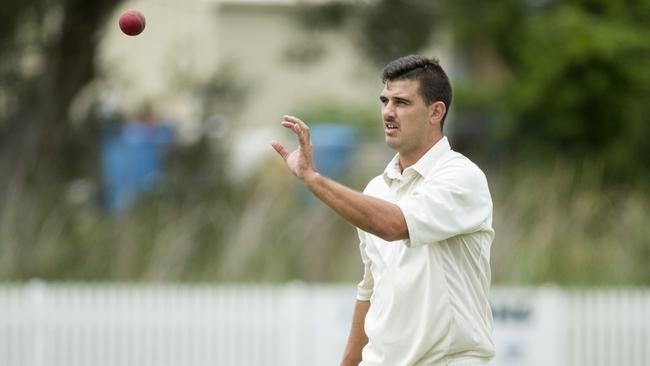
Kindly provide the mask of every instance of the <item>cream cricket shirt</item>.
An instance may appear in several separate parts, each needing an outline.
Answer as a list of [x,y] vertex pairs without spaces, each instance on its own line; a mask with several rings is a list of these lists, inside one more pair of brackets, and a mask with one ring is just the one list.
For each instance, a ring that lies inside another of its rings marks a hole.
[[494,349],[491,337],[492,317],[488,299],[491,273],[489,264],[490,248],[494,233],[492,227],[492,202],[485,176],[479,168],[464,156],[451,150],[446,136],[433,146],[416,164],[400,172],[398,155],[391,161],[383,174],[373,179],[363,193],[396,203],[401,209],[407,222],[410,239],[388,242],[358,229],[361,255],[365,268],[363,280],[359,283],[357,300],[370,300],[371,305],[365,320],[365,330],[370,342],[364,347],[362,366],[413,366],[448,365],[455,366],[484,365],[493,357]]

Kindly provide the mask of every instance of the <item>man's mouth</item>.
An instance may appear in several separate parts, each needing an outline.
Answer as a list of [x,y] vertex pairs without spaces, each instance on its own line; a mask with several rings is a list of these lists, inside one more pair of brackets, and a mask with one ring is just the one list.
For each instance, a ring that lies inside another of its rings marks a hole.
[[389,122],[385,122],[385,129],[388,130],[396,130],[398,129],[398,125],[397,123]]

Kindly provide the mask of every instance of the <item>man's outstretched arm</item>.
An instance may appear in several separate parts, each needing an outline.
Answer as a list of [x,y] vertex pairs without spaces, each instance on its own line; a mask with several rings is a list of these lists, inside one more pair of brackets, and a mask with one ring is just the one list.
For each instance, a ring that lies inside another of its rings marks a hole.
[[341,366],[358,366],[362,359],[362,348],[369,342],[364,330],[365,318],[370,305],[370,301],[365,301],[357,300],[355,307],[351,328]]
[[272,146],[285,161],[290,170],[321,200],[354,226],[388,241],[403,239],[408,239],[409,235],[407,225],[401,209],[396,205],[390,202],[355,191],[335,181],[321,175],[316,171],[313,159],[309,128],[304,122],[297,118],[289,116],[285,116],[282,121],[282,126],[291,130],[298,136],[299,146],[296,150],[290,152],[280,143],[273,141]]

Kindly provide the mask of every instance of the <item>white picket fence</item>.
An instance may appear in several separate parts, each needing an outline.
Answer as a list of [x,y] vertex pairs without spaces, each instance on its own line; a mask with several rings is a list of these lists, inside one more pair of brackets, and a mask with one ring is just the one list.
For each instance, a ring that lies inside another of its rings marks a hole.
[[[310,285],[297,283],[284,285],[213,285],[53,284],[34,282],[26,284],[0,284],[0,366],[197,366],[201,365],[236,366],[313,366],[338,365],[345,344],[354,305],[355,288],[353,284],[331,285]],[[650,289],[606,290],[562,290],[554,288],[494,288],[492,297],[497,355],[494,365],[511,366],[561,365],[570,366],[650,366]]]
[[567,365],[585,365],[600,366],[629,365],[650,366],[650,291],[637,289],[621,289],[613,290],[574,291],[567,294],[567,311],[568,325],[567,334],[568,340]]

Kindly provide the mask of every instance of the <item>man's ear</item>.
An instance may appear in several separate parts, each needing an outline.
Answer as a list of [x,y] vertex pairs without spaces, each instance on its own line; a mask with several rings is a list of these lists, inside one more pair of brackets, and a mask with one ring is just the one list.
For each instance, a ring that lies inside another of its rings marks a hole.
[[446,107],[443,101],[437,101],[433,103],[429,106],[430,112],[430,122],[433,124],[440,124],[446,112]]

